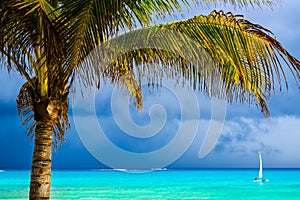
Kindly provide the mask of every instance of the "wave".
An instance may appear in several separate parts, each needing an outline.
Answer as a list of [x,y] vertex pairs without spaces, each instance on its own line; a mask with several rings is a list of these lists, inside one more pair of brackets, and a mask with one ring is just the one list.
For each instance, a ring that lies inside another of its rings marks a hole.
[[164,171],[168,169],[164,168],[152,168],[138,169],[140,168],[136,169],[130,169],[124,168],[120,168],[118,169],[112,169],[115,171],[129,172],[132,173],[142,173],[147,172],[160,171]]
[[103,168],[103,169],[101,168],[99,169],[90,169],[93,171],[118,171],[133,172],[137,172],[142,171],[140,172],[147,171],[164,171],[168,169],[166,168],[136,168],[138,169],[131,168],[133,169],[127,168]]

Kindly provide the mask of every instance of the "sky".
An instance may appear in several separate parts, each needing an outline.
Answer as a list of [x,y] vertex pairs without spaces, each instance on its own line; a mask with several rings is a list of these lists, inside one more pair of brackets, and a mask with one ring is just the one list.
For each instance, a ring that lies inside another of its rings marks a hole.
[[[106,85],[83,100],[78,97],[69,96],[73,102],[70,108],[71,129],[66,133],[66,141],[53,154],[53,168],[59,169],[66,168],[102,168],[106,167],[119,168],[130,166],[142,166],[146,163],[150,166],[159,161],[160,167],[183,168],[258,168],[258,151],[262,152],[265,168],[300,168],[300,142],[299,138],[300,130],[300,98],[299,91],[292,77],[288,73],[289,89],[281,91],[277,88],[272,94],[268,104],[272,116],[266,119],[254,105],[243,104],[239,103],[225,104],[221,101],[215,102],[198,92],[194,92],[188,87],[175,87],[164,84],[161,90],[150,95],[147,87],[143,85],[144,99],[144,106],[142,111],[137,111],[126,94],[110,85]],[[33,144],[33,140],[26,137],[26,132],[18,115],[15,101],[19,89],[25,81],[16,72],[9,73],[1,68],[0,76],[0,169],[30,169]],[[249,20],[271,30],[284,47],[294,56],[300,60],[300,26],[299,22],[300,14],[298,10],[300,3],[296,0],[281,1],[271,10],[265,6],[261,9],[246,8],[233,10],[230,6],[218,6],[209,8],[195,7],[184,13],[184,19],[199,14],[207,14],[214,9],[218,10],[231,11],[235,14],[242,14]],[[199,150],[209,129],[214,110],[222,114],[222,110],[226,111],[224,122],[220,136],[214,148],[203,158],[199,158]],[[114,145],[108,146],[112,144],[106,141],[111,141]],[[186,135],[181,135],[182,131]]]

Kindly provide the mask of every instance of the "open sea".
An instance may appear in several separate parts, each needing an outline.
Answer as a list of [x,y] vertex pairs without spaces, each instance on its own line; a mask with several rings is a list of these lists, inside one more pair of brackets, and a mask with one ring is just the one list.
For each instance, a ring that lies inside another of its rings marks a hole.
[[[114,199],[120,199],[124,200],[129,199],[173,200],[196,199],[213,199],[230,200],[234,199],[253,200],[267,199],[274,200],[287,200],[300,199],[300,170],[290,169],[264,169],[264,176],[269,179],[269,182],[261,183],[253,182],[253,178],[257,176],[257,170],[251,169],[250,170],[244,169],[216,170],[203,169],[199,170],[179,170],[143,171],[135,171],[129,172],[110,170],[63,171],[53,171],[52,176],[52,184],[51,199],[79,199],[83,200]],[[0,199],[28,199],[29,177],[29,171],[6,171],[0,171]]]

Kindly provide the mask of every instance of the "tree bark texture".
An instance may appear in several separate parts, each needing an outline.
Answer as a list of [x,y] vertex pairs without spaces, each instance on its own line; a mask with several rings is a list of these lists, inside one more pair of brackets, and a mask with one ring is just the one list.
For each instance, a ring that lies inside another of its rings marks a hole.
[[52,154],[52,146],[53,142],[52,138],[53,130],[53,122],[50,118],[46,117],[36,121],[35,137],[34,142],[34,148],[32,160],[30,188],[29,199],[35,200],[38,199],[50,199],[51,172]]

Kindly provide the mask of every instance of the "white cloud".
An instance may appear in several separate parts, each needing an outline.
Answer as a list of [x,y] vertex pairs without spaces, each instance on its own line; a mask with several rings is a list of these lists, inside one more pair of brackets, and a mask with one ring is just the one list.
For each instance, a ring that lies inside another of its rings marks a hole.
[[242,117],[237,119],[226,122],[223,132],[218,144],[214,151],[215,156],[222,155],[225,159],[234,160],[242,157],[252,159],[255,154],[259,151],[263,152],[265,159],[266,166],[279,167],[300,167],[300,158],[298,154],[300,149],[300,140],[298,139],[300,135],[300,118],[292,116],[283,116],[279,117],[266,119],[258,119]]

